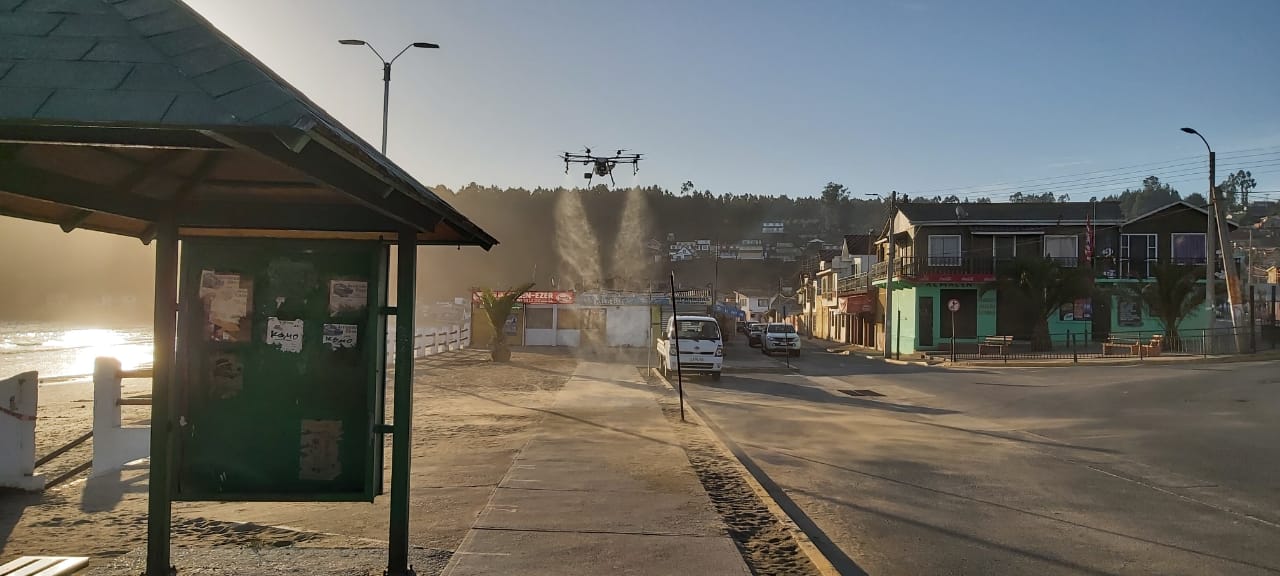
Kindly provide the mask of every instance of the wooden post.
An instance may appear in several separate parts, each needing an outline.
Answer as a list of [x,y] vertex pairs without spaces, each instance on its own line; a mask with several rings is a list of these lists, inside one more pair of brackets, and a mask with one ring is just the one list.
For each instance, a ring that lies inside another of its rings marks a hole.
[[397,248],[396,361],[395,365],[391,495],[387,576],[410,576],[414,573],[409,564],[409,512],[413,387],[416,284],[416,260],[417,234],[413,231],[402,231],[398,236]]
[[146,576],[168,576],[177,570],[171,564],[170,552],[173,470],[171,437],[173,430],[173,389],[175,377],[179,258],[178,249],[178,231],[173,211],[169,211],[156,222],[156,247],[153,312],[153,335],[152,422],[150,436],[150,466],[148,488],[147,547]]

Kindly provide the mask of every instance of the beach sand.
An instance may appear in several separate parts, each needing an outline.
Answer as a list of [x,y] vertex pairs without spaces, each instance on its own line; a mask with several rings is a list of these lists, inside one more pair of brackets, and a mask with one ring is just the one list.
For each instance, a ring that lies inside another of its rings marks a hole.
[[[464,350],[418,360],[415,384],[410,543],[433,562],[418,571],[423,575],[447,561],[541,417],[539,409],[548,407],[556,392],[573,372],[577,360],[555,352],[517,352],[510,364],[493,364],[485,351]],[[147,470],[144,462],[103,477],[85,479],[85,475],[39,494],[0,492],[0,564],[21,555],[84,555],[93,558],[90,574],[130,573],[145,549]],[[192,555],[193,550],[224,547],[254,554],[290,547],[385,549],[389,514],[387,494],[370,503],[309,503],[199,502],[174,503],[172,524],[175,559]],[[37,457],[42,456],[91,429],[93,392],[89,381],[41,386],[37,426]],[[91,440],[36,471],[50,478],[91,459]],[[145,422],[149,407],[124,407],[125,424]],[[149,393],[148,380],[125,381],[125,397]]]

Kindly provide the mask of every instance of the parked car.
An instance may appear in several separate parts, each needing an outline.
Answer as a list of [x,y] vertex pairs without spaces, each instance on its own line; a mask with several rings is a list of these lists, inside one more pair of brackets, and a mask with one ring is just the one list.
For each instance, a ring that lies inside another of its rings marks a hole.
[[757,347],[763,345],[761,340],[765,325],[764,323],[751,323],[747,333],[748,340],[751,347]]
[[799,336],[796,332],[795,327],[785,323],[770,323],[765,328],[762,340],[762,353],[769,355],[777,353],[786,353],[792,356],[799,356],[801,344]]

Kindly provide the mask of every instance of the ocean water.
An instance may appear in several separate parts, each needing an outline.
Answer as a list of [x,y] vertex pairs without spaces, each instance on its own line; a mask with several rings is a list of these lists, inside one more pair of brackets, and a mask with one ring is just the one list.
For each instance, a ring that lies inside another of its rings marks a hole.
[[41,380],[53,378],[92,375],[95,357],[108,356],[118,358],[125,370],[150,365],[153,355],[153,340],[150,326],[89,326],[60,323],[30,323],[0,321],[0,378],[6,378],[27,371],[38,371]]

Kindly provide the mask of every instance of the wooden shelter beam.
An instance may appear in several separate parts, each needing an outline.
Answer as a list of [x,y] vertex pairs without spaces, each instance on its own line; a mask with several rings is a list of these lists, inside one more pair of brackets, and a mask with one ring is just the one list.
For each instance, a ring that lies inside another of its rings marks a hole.
[[417,231],[431,232],[443,218],[437,211],[397,191],[386,181],[345,160],[338,162],[325,146],[309,145],[296,152],[289,148],[273,135],[243,132],[204,132],[211,138],[260,154],[308,175],[321,185],[334,189],[351,197],[370,210],[377,212]]

